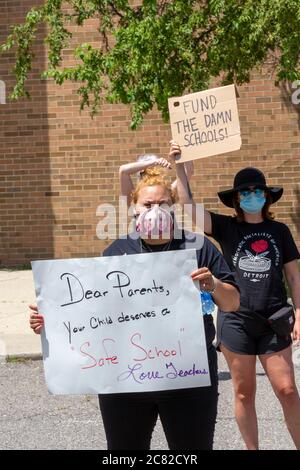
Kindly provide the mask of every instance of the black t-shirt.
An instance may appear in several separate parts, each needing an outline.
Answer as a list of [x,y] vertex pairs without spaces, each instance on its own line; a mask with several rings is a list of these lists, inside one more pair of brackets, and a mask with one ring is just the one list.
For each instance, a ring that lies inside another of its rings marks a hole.
[[140,238],[136,239],[130,235],[126,238],[119,239],[115,241],[103,251],[103,256],[127,255],[143,253],[152,251],[159,252],[166,250],[166,246],[168,251],[196,248],[196,253],[198,264],[198,268],[207,267],[215,277],[226,283],[232,284],[237,288],[236,284],[233,273],[232,273],[220,252],[207,237],[197,234],[193,234],[189,232],[182,232],[182,236],[179,240],[174,238],[170,244],[154,245],[148,245],[142,242]]
[[[103,256],[112,256],[138,254],[147,252],[168,251],[188,249],[196,248],[196,253],[198,264],[198,268],[202,267],[206,267],[211,271],[214,276],[222,281],[233,285],[238,288],[235,281],[233,273],[230,270],[222,255],[219,251],[207,237],[197,234],[193,234],[189,232],[182,232],[182,239],[173,239],[170,244],[156,245],[147,245],[142,242],[140,238],[136,239],[130,235],[126,238],[119,239],[115,241],[103,251]],[[211,329],[205,328],[207,345],[209,348],[214,338],[214,333],[213,324]],[[206,314],[203,319],[206,323]]]
[[260,223],[253,224],[245,222],[237,222],[235,217],[227,216],[211,213],[212,225],[212,237],[219,242],[225,259],[231,270],[235,272],[235,278],[240,288],[241,294],[240,307],[239,311],[245,314],[250,314],[254,311],[268,317],[287,302],[287,298],[283,278],[283,268],[284,264],[299,258],[299,252],[288,227],[282,223],[268,219]]

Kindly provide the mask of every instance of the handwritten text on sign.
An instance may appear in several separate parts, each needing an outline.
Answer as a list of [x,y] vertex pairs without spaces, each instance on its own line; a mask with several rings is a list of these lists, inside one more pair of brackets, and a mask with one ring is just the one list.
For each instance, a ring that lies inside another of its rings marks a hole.
[[236,98],[235,85],[229,85],[183,96],[176,98],[170,98],[168,103],[171,123],[172,137],[181,146],[182,154],[180,161],[184,161],[216,155],[239,149],[241,146],[240,128]]
[[49,392],[57,394],[88,394],[148,391],[206,386],[210,384],[204,328],[198,289],[190,277],[191,272],[197,268],[195,249],[169,252],[98,258],[43,261],[32,262],[39,311],[45,316],[45,330],[42,338],[45,373]]

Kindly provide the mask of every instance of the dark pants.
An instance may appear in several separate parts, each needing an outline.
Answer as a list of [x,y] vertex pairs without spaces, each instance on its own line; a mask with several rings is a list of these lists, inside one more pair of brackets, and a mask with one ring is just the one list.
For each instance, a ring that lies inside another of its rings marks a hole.
[[213,440],[217,410],[218,394],[217,361],[215,348],[210,344],[215,334],[212,319],[206,318],[205,322],[206,336],[209,345],[208,354],[211,382],[211,387],[205,387],[157,392],[133,393],[106,395],[99,396],[99,402],[109,450],[149,450],[152,434],[159,415],[170,450],[210,450],[213,446]]

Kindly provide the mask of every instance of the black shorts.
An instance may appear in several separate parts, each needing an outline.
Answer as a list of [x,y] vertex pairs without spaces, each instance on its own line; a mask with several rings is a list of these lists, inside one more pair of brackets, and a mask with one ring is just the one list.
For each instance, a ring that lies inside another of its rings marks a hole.
[[222,344],[229,350],[238,354],[253,355],[271,354],[282,350],[288,347],[292,342],[290,335],[283,337],[279,336],[267,325],[258,319],[238,312],[234,313],[230,313],[218,312],[217,323],[217,349]]

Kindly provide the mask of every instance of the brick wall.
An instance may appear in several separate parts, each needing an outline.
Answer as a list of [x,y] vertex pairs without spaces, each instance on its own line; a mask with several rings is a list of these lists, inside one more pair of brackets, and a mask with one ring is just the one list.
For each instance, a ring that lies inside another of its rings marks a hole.
[[[51,199],[47,195],[51,190],[50,160],[48,131],[49,125],[47,104],[46,83],[39,80],[38,72],[44,65],[44,49],[40,40],[35,48],[36,60],[31,75],[29,86],[32,96],[31,102],[23,99],[18,102],[10,102],[0,105],[0,253],[0,264],[7,264],[24,263],[37,256],[42,257],[52,257],[54,243],[52,226],[53,216]],[[21,22],[28,8],[39,3],[38,1],[4,1],[0,0],[0,42],[2,43],[8,33],[12,24]],[[0,79],[6,82],[7,94],[13,89],[13,78],[10,72],[14,59],[13,54],[0,57]]]
[[[91,121],[88,111],[79,112],[79,99],[76,93],[76,85],[69,83],[62,87],[57,86],[49,80],[39,80],[38,75],[44,66],[45,52],[43,44],[40,40],[36,47],[36,59],[29,83],[32,99],[0,105],[0,184],[0,266],[26,263],[34,259],[97,256],[109,242],[97,239],[96,228],[100,218],[96,214],[97,207],[103,203],[118,203],[118,169],[120,164],[135,160],[136,155],[151,151],[163,155],[167,154],[170,137],[169,125],[163,124],[157,112],[152,112],[137,131],[130,131],[130,114],[128,108],[118,105],[103,105],[98,116]],[[267,70],[253,75],[250,84],[239,87],[240,97],[238,101],[243,143],[241,151],[196,161],[196,172],[191,184],[196,201],[204,201],[207,208],[225,213],[232,213],[221,206],[216,195],[217,190],[231,186],[234,174],[240,169],[249,165],[257,166],[264,171],[269,184],[285,186],[284,196],[274,207],[275,215],[290,226],[299,245],[300,239],[300,223],[298,210],[300,174],[299,152],[300,144],[299,134],[300,118],[299,109],[291,103],[291,94],[284,87],[276,88]],[[41,3],[37,0],[0,1],[0,42],[7,36],[10,24],[20,21],[30,6]],[[9,93],[14,85],[10,70],[14,60],[13,55],[0,58],[0,80],[5,80]],[[93,42],[96,38],[94,34],[95,24],[91,21],[84,30],[74,29],[74,41]],[[64,54],[64,65],[72,65],[70,50]]]

